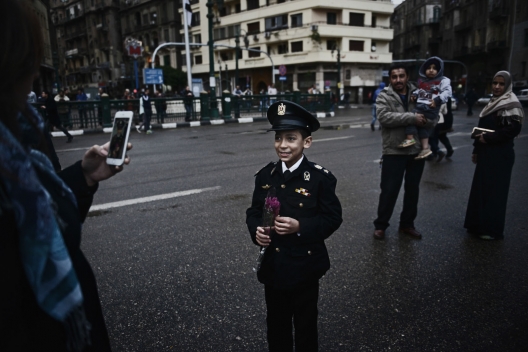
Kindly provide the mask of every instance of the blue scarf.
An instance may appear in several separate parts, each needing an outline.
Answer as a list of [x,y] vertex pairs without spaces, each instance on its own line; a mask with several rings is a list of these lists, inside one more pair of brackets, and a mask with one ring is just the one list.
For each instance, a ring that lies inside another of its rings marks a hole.
[[[61,234],[58,217],[54,210],[55,204],[49,193],[41,183],[38,174],[44,177],[65,197],[77,207],[77,202],[71,190],[55,173],[49,159],[41,152],[30,149],[38,135],[26,118],[20,114],[18,118],[19,127],[22,133],[21,143],[17,140],[1,121],[0,124],[0,180],[13,207],[19,240],[22,263],[29,283],[42,310],[55,319],[65,323],[71,349],[79,349],[87,342],[89,325],[85,318],[82,306],[83,298],[79,282]],[[42,118],[32,108],[30,117],[41,130],[43,126]]]

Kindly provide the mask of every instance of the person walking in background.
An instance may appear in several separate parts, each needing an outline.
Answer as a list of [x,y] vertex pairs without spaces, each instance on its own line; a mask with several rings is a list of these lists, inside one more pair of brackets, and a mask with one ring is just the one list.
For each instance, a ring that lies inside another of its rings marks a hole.
[[468,105],[467,116],[472,116],[473,114],[473,110],[472,112],[473,105],[477,102],[478,98],[478,96],[476,92],[474,87],[472,87],[469,92],[465,95],[464,99],[467,105]]
[[62,125],[66,128],[70,127],[71,125],[70,112],[70,106],[64,103],[71,101],[67,95],[65,90],[60,90],[58,94],[54,97],[55,102],[60,103],[57,106],[58,115],[61,121],[61,125]]
[[249,113],[252,105],[252,99],[253,93],[251,89],[249,84],[247,85],[246,86],[246,90],[242,93],[244,94],[244,98],[247,110]]
[[28,94],[27,98],[27,102],[30,103],[36,103],[37,101],[37,97],[35,92],[33,91],[32,91]]
[[[308,97],[309,107],[309,111],[311,112],[315,112],[316,110],[317,99],[315,97],[311,96]],[[312,86],[312,87],[309,88],[307,92],[308,94],[313,95],[320,94],[314,83]]]
[[56,100],[46,91],[42,91],[42,97],[45,103],[41,107],[45,113],[47,121],[54,127],[62,131],[67,137],[67,143],[72,143],[73,137],[63,125],[59,116]]
[[382,126],[382,147],[381,194],[380,194],[376,220],[374,222],[375,229],[373,238],[381,240],[385,238],[385,232],[388,227],[400,190],[403,181],[405,180],[403,203],[403,207],[400,217],[399,232],[410,236],[415,239],[421,239],[422,235],[415,229],[414,222],[418,212],[419,186],[425,163],[425,159],[415,160],[421,149],[417,144],[404,148],[398,148],[399,141],[406,136],[406,126],[413,123],[420,127],[433,128],[434,121],[425,118],[423,114],[411,112],[413,107],[410,97],[411,93],[416,87],[408,82],[409,78],[407,68],[399,64],[395,64],[389,69],[390,85],[379,94],[376,101],[376,111],[379,122]]
[[182,96],[186,112],[185,121],[191,121],[193,112],[193,94],[188,85],[186,88],[180,92],[181,97]]
[[274,85],[275,84],[271,84],[268,88],[269,104],[274,104],[277,98],[276,95],[277,97],[278,92]]
[[156,94],[155,101],[157,123],[164,123],[164,119],[166,118],[166,114],[167,104],[165,100],[165,96],[162,91],[161,89],[158,89]]
[[261,95],[259,107],[259,112],[263,111],[267,108],[268,102],[267,92],[264,88],[260,90],[259,94]]
[[[386,83],[382,82],[379,85],[378,89],[376,89],[372,95],[372,113],[371,130],[375,132],[375,124],[377,119],[376,112],[376,100],[381,91],[385,88],[385,84]],[[381,130],[381,123],[379,126],[379,130]]]
[[79,116],[80,128],[87,127],[88,127],[89,123],[88,118],[86,115],[86,106],[83,102],[87,101],[88,100],[87,96],[82,88],[79,88],[77,92],[76,100],[81,103],[77,105],[78,112]]
[[145,130],[147,134],[152,134],[151,126],[152,108],[151,101],[149,95],[150,90],[147,87],[144,92],[140,98],[140,116],[143,115],[143,124],[137,127],[138,133],[141,133],[141,126]]
[[500,71],[495,74],[492,83],[492,92],[493,96],[481,112],[478,127],[490,131],[478,133],[475,137],[472,161],[476,165],[467,208],[464,226],[470,234],[485,240],[503,239],[504,235],[507,202],[513,165],[515,160],[514,145],[513,140],[520,133],[524,117],[524,110],[517,97],[512,91],[512,80],[508,71]]

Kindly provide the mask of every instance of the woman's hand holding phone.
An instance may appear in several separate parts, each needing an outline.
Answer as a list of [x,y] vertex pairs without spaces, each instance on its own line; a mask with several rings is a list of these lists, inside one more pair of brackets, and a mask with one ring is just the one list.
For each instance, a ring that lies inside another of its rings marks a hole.
[[[92,186],[99,182],[107,179],[113,176],[117,173],[123,170],[123,165],[128,165],[130,162],[130,158],[126,155],[123,164],[119,166],[109,165],[106,162],[108,154],[110,142],[106,142],[103,146],[95,145],[86,152],[82,160],[82,169],[88,186]],[[127,151],[132,148],[132,143],[127,143]]]

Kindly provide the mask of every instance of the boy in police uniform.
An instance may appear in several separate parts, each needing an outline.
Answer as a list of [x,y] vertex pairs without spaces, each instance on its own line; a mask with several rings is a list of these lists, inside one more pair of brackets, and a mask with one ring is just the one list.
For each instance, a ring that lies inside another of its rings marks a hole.
[[[275,131],[275,150],[280,160],[276,162],[271,162],[257,173],[251,207],[246,212],[246,220],[252,241],[256,244],[267,248],[258,275],[258,280],[265,285],[265,297],[267,308],[267,336],[270,351],[293,351],[292,320],[295,331],[295,351],[318,351],[317,327],[319,280],[331,266],[324,240],[337,230],[342,222],[342,209],[335,192],[337,180],[330,171],[319,165],[309,161],[302,152],[313,144],[311,134],[320,127],[318,120],[310,113],[302,107],[289,101],[278,101],[270,106],[267,112],[268,119],[272,125],[271,131]],[[261,227],[263,208],[268,191],[273,186],[276,191],[276,196],[280,202],[280,213],[275,220],[274,227],[269,231]]]

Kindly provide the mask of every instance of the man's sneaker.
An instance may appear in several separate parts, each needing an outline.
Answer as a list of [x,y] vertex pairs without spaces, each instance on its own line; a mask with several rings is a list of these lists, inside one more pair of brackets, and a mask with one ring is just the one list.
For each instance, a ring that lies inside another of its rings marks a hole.
[[446,158],[449,158],[453,155],[454,151],[453,149],[452,149],[448,151],[446,155]]
[[140,126],[136,126],[137,131],[138,133],[142,133],[141,130]]
[[423,159],[432,154],[432,152],[430,148],[426,148],[428,149],[424,149],[417,155],[419,156],[415,157],[416,160]]
[[152,130],[149,130],[145,133],[148,134],[152,134]]
[[405,148],[413,145],[417,143],[416,142],[414,138],[412,139],[406,139],[397,147],[400,148]]
[[440,151],[438,151],[438,157],[436,161],[437,162],[441,162],[446,155],[444,152]]

